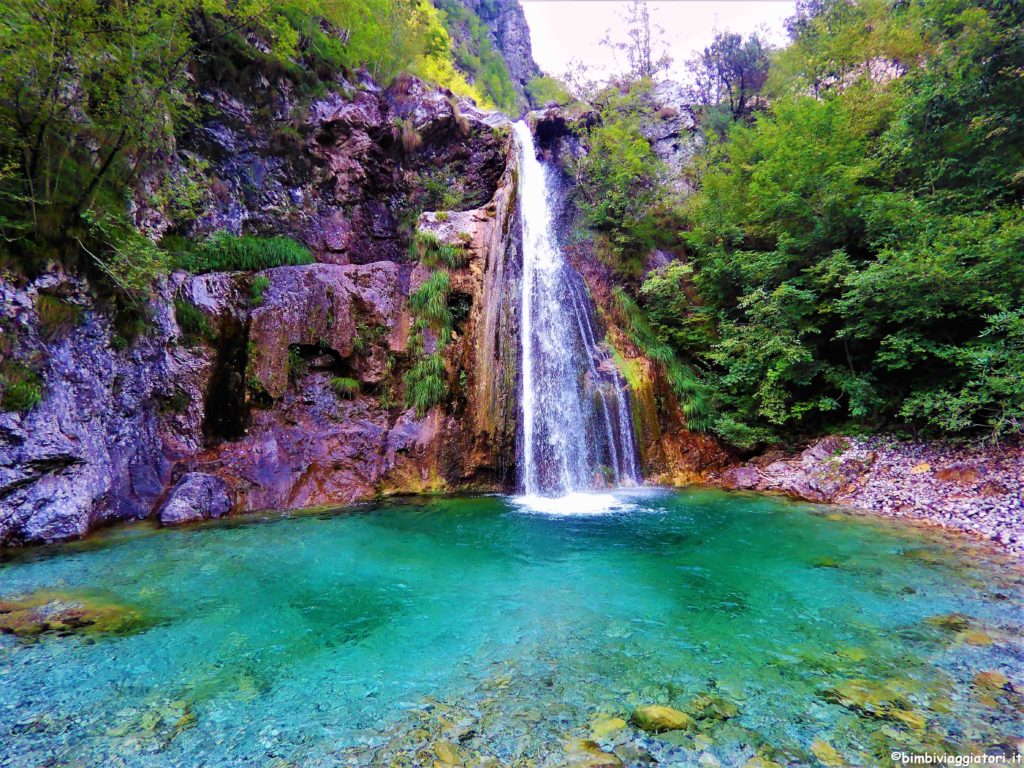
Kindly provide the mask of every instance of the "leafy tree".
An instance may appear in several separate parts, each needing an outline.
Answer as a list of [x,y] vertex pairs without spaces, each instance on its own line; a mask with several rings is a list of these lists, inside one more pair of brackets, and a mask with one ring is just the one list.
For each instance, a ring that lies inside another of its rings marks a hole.
[[707,112],[723,113],[734,121],[749,118],[761,103],[760,94],[768,76],[770,47],[756,34],[751,35],[745,40],[738,34],[726,32],[717,33],[712,43],[687,63],[694,82],[691,91],[691,98]]
[[978,5],[961,0],[914,0],[892,6],[867,0],[860,3],[822,2],[795,27],[797,38],[771,65],[773,104],[750,123],[738,122],[702,158],[701,190],[687,202],[689,264],[673,264],[647,277],[640,295],[653,329],[678,353],[695,360],[712,407],[713,431],[744,449],[789,435],[832,429],[869,429],[902,425],[943,433],[1020,434],[1024,423],[1024,379],[1021,375],[1024,292],[1024,155],[1024,7],[995,2]]
[[613,37],[610,29],[601,43],[615,52],[625,53],[628,68],[626,75],[629,80],[653,80],[668,71],[672,63],[664,37],[664,29],[652,20],[649,6],[645,0],[631,0],[623,17],[625,36],[624,40]]

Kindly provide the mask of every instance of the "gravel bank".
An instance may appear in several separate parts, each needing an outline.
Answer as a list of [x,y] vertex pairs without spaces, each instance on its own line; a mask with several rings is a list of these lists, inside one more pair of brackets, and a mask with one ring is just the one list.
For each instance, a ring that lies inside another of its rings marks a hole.
[[769,453],[720,473],[711,480],[723,487],[777,492],[811,501],[843,504],[892,517],[912,518],[989,539],[1024,558],[1024,444],[994,446],[899,440],[891,437],[850,438],[833,436],[820,439],[799,454]]

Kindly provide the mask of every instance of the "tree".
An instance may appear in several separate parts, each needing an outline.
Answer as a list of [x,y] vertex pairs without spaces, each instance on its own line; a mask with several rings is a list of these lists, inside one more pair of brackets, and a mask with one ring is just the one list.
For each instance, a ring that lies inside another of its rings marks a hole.
[[766,82],[769,69],[770,47],[756,34],[752,34],[745,41],[739,33],[719,32],[711,44],[689,61],[687,66],[694,80],[691,95],[694,102],[708,109],[721,109],[734,121],[748,119],[761,104],[760,93]]
[[601,44],[614,50],[625,53],[629,68],[626,74],[631,80],[648,79],[653,80],[668,70],[672,62],[667,45],[664,40],[664,29],[656,23],[652,22],[650,11],[646,0],[632,0],[623,17],[626,39],[614,39],[609,29]]

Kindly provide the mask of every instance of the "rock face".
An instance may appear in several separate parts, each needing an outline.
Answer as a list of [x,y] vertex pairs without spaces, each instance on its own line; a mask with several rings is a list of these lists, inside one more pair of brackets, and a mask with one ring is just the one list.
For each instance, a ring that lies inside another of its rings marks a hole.
[[776,492],[815,502],[841,503],[890,516],[913,518],[990,539],[1014,552],[1024,554],[1024,445],[986,446],[899,440],[889,437],[855,438],[832,436],[817,440],[799,454],[770,453],[716,474],[713,480],[724,487]]
[[[163,283],[152,305],[152,327],[131,342],[123,341],[83,280],[54,272],[29,282],[0,279],[3,329],[14,341],[10,354],[37,367],[44,389],[42,401],[26,413],[0,413],[0,545],[77,538],[102,524],[154,515],[168,525],[243,511],[341,504],[384,493],[503,488],[513,473],[517,368],[516,283],[519,267],[514,162],[506,163],[510,148],[507,134],[492,131],[485,115],[468,118],[485,135],[480,164],[500,163],[492,194],[480,208],[423,215],[420,224],[466,249],[467,264],[451,270],[451,299],[465,310],[445,351],[446,402],[421,416],[403,405],[402,376],[416,361],[407,347],[412,321],[407,298],[427,274],[403,253],[399,260],[282,267],[259,273],[174,274]],[[442,135],[452,117],[430,98],[403,106],[407,119]],[[38,308],[40,294],[59,296],[77,318],[55,333],[47,328]],[[205,321],[208,333],[183,332],[176,315],[187,305]],[[266,282],[259,303],[251,298],[256,277]],[[485,148],[501,140],[497,153]]]
[[[187,382],[206,362],[200,358],[179,358],[169,351],[169,342],[178,332],[166,305],[154,314],[153,334],[121,352],[114,349],[114,330],[109,318],[97,310],[84,282],[51,272],[22,287],[0,278],[0,311],[5,331],[16,338],[20,358],[40,361],[44,386],[42,402],[27,413],[0,412],[0,544],[79,537],[95,526],[109,521],[141,518],[149,515],[171,469],[159,436],[162,426],[161,404],[171,398],[173,382]],[[43,294],[77,308],[78,324],[42,335],[37,306]]]
[[511,79],[524,107],[529,101],[525,88],[530,79],[541,74],[539,67],[533,59],[530,32],[519,0],[457,0],[463,5],[473,11],[489,29],[492,42],[501,53],[507,65]]

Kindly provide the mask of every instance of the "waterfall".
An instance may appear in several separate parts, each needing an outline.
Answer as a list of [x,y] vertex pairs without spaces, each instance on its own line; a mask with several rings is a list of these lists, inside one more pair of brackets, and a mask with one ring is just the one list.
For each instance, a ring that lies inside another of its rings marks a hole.
[[593,307],[582,279],[565,260],[556,239],[552,209],[558,198],[548,168],[537,159],[532,133],[523,121],[515,123],[515,135],[520,156],[519,195],[522,229],[523,271],[521,286],[521,418],[521,490],[528,495],[557,496],[612,485],[634,484],[641,480],[626,384],[597,333]]

